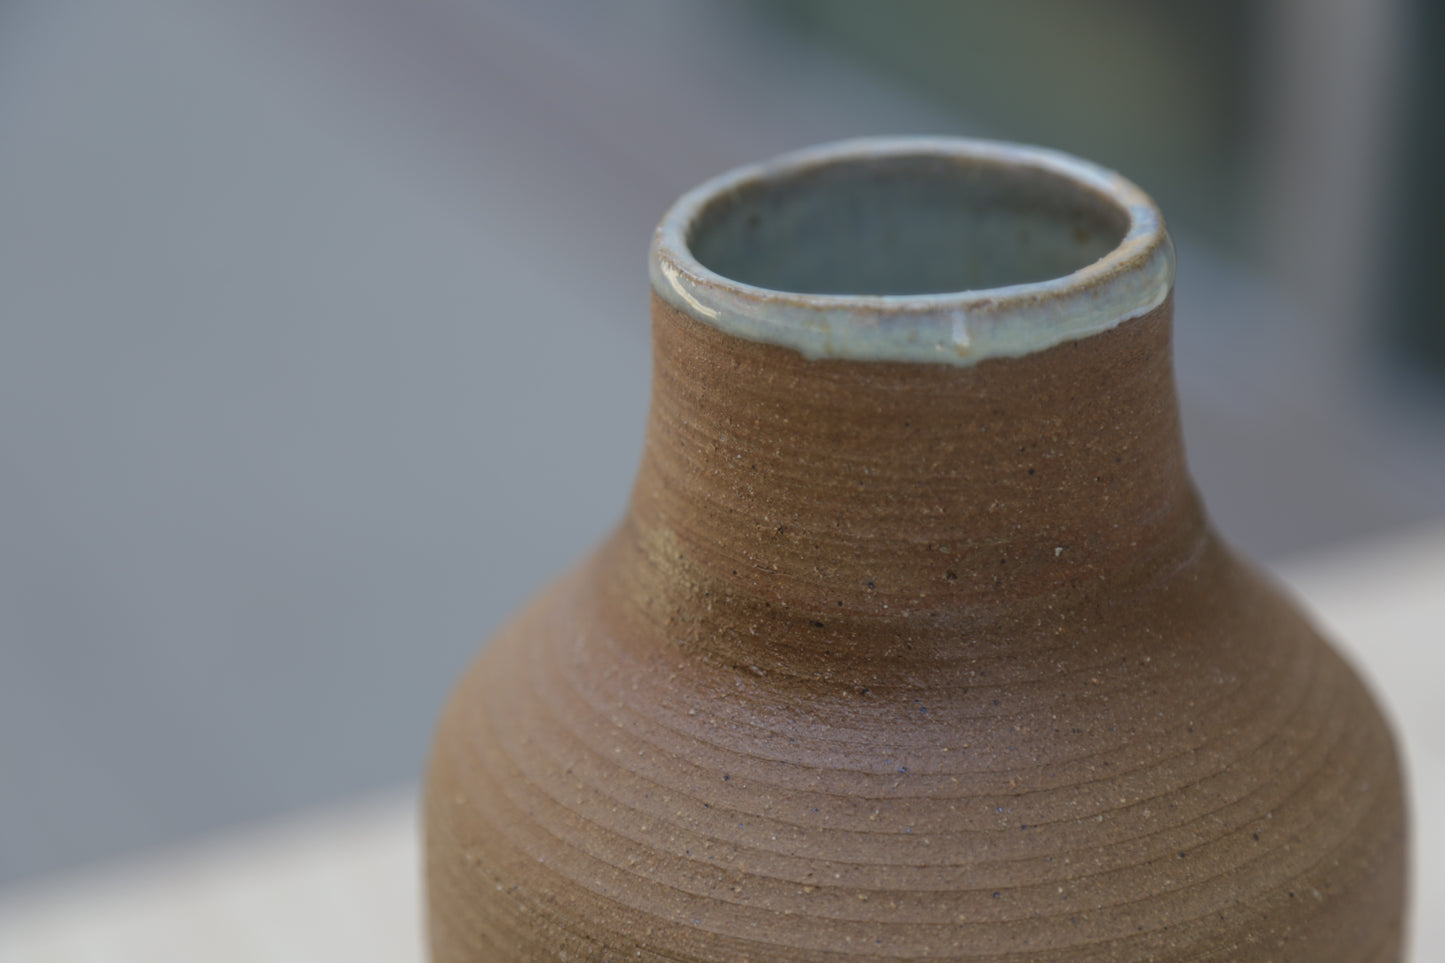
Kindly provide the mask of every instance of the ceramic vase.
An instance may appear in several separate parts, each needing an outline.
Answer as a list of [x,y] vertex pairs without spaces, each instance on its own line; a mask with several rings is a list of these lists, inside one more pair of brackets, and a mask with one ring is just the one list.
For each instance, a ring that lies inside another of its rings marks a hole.
[[505,624],[466,673],[443,713],[430,764],[425,815],[430,938],[434,963],[537,961],[1273,961],[1383,963],[1400,957],[1406,854],[1401,782],[1390,731],[1356,675],[1269,583],[1212,533],[1185,467],[1170,356],[1174,251],[1157,207],[1129,181],[1084,161],[1041,149],[958,139],[882,139],[829,145],[730,173],[684,196],[664,218],[651,249],[653,381],[646,445],[630,504],[614,535]]

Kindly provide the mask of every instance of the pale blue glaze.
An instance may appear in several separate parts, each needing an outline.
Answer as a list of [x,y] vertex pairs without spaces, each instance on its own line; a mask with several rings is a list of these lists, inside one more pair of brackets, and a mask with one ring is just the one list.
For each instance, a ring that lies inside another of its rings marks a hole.
[[670,209],[656,231],[650,258],[651,284],[662,298],[693,317],[741,337],[793,347],[809,357],[938,362],[966,365],[991,357],[1018,356],[1099,332],[1154,309],[1169,295],[1174,275],[1174,250],[1159,210],[1141,190],[1112,171],[1059,152],[1004,143],[954,138],[867,138],[811,148],[724,174],[687,193]]

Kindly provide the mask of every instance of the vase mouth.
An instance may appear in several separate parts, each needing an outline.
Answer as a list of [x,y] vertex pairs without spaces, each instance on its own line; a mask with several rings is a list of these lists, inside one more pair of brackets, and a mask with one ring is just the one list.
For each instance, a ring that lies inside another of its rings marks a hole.
[[790,347],[812,358],[937,362],[968,365],[990,357],[1016,357],[1108,329],[1160,306],[1173,287],[1174,249],[1159,209],[1142,190],[1116,173],[1067,153],[975,138],[860,138],[809,148],[725,173],[687,192],[667,212],[653,236],[649,278],[656,293],[678,310],[736,336]]

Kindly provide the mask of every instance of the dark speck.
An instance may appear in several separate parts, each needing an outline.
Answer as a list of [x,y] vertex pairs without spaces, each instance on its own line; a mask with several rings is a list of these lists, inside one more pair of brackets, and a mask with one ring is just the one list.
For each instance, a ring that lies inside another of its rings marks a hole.
[[898,771],[901,773],[906,774],[908,771],[907,767],[899,767]]
[[730,781],[730,775],[726,774],[724,776],[724,781]]
[[996,706],[1000,704],[1000,700],[996,699],[992,699],[992,704]]
[[1035,474],[1035,470],[1034,468],[1030,468],[1027,470],[1027,474],[1031,476]]
[[1000,892],[997,891],[993,892],[992,897],[996,899],[1000,898],[1001,896]]
[[809,624],[814,627],[819,628],[824,628],[825,626],[823,622],[815,620],[810,620]]
[[1254,833],[1253,832],[1252,837],[1254,841],[1259,841],[1260,838],[1258,833]]

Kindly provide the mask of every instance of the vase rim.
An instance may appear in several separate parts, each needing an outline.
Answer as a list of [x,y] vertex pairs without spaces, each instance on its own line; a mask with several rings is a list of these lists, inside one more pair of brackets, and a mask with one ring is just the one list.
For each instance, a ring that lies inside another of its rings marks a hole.
[[[1175,267],[1174,248],[1159,208],[1143,190],[1110,169],[1059,151],[1007,142],[951,137],[867,137],[819,145],[732,170],[689,190],[667,211],[654,234],[648,263],[652,289],[674,308],[736,336],[792,348],[811,358],[948,363],[967,366],[992,357],[1017,357],[1103,331],[1157,308],[1171,292]],[[693,251],[694,233],[706,213],[750,191],[787,184],[834,168],[879,166],[910,160],[937,162],[962,176],[1043,176],[1084,203],[1103,204],[1123,223],[1122,237],[1107,253],[1066,273],[1040,280],[963,290],[922,293],[811,293],[774,289],[731,278],[705,265]]]

